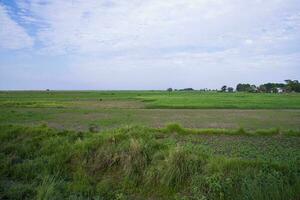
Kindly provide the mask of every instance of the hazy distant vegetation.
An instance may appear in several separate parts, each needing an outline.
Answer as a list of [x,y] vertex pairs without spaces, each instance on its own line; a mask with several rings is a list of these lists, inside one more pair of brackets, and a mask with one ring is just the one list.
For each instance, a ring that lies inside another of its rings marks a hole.
[[106,101],[113,100],[113,102],[125,100],[139,101],[144,108],[214,108],[241,109],[293,109],[300,108],[300,95],[297,93],[287,93],[283,95],[278,95],[274,93],[259,93],[255,94],[242,92],[231,93],[213,92],[200,92],[190,90],[186,91],[176,91],[172,92],[158,91],[79,91],[52,91],[48,92],[44,91],[18,92],[0,92],[0,107],[4,108],[11,107],[44,108],[48,107],[57,108],[63,108],[75,106],[80,102],[96,101],[98,106],[100,106],[106,102],[101,102],[102,99]]
[[[253,84],[243,83],[239,83],[236,87],[236,91],[239,92],[263,93],[281,93],[286,92],[284,93],[296,92],[300,92],[300,84],[298,80],[285,80],[285,83],[267,83],[257,86]],[[222,86],[220,90],[213,89],[209,89],[205,88],[206,89],[200,89],[200,91],[210,91],[229,92],[233,92],[235,88],[231,87],[227,87],[225,84],[224,86]],[[191,88],[186,88],[182,89],[174,89],[174,91],[196,91],[195,89]],[[173,90],[172,88],[168,88],[167,91],[172,92]]]
[[238,84],[236,88],[237,91],[242,92],[262,92],[269,93],[288,92],[300,92],[300,84],[298,80],[293,80],[295,81],[289,80],[285,80],[286,84],[282,83],[269,83],[263,84],[257,87],[258,86],[247,84]]

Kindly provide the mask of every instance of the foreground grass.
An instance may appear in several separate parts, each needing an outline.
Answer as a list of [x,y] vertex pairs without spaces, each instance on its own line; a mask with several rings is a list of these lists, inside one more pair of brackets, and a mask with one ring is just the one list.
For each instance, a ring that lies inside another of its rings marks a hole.
[[[299,169],[300,165],[299,138],[299,132],[281,132],[277,129],[251,132],[247,132],[241,129],[236,131],[216,130],[199,130],[185,129],[175,124],[172,124],[162,129],[156,129],[141,127],[129,127],[97,133],[88,132],[58,131],[51,129],[46,126],[34,127],[0,126],[0,199],[298,199],[300,194],[300,178]],[[234,153],[229,151],[222,151],[228,143],[210,141],[211,136],[217,140],[217,136],[231,138],[236,141],[243,140],[254,140],[261,141],[261,146],[254,147],[258,156],[250,158],[246,152],[249,150],[247,145],[238,146]],[[274,150],[285,145],[289,147],[278,152]],[[266,146],[275,151],[264,154]]]

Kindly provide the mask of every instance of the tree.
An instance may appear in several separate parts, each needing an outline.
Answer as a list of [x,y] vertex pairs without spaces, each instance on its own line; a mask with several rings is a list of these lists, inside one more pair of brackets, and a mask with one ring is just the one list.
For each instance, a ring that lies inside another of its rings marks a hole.
[[278,88],[272,88],[271,92],[274,93],[278,93]]
[[271,92],[273,87],[272,83],[266,83],[268,84],[264,84],[265,88],[266,88],[266,92],[270,93]]
[[294,80],[293,83],[293,87],[292,88],[294,92],[300,92],[300,84],[298,80]]
[[228,87],[227,90],[229,92],[233,92],[234,90],[234,88],[232,87]]
[[241,92],[247,92],[251,91],[251,85],[249,84],[243,84],[239,83],[236,88],[236,91]]
[[227,88],[227,86],[225,85],[221,87],[221,92],[226,92]]
[[259,86],[259,91],[262,92],[272,93],[276,93],[278,92],[278,88],[281,88],[283,90],[287,90],[287,85],[286,85],[282,83],[267,83]]
[[265,85],[261,85],[258,87],[258,91],[264,93],[266,92],[266,88]]
[[293,92],[300,92],[300,84],[298,80],[293,80],[295,81],[291,80],[285,80],[286,84],[286,87],[288,91]]
[[291,83],[292,82],[294,82],[292,80],[288,79],[286,80],[285,81],[287,85]]
[[168,88],[167,90],[168,92],[172,92],[174,90],[172,88]]

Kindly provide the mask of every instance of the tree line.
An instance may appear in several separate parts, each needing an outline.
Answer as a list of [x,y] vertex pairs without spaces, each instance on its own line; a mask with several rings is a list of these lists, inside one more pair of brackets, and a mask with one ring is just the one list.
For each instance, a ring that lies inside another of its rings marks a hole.
[[236,91],[239,92],[254,92],[269,93],[273,93],[292,92],[300,92],[300,84],[298,80],[285,80],[285,83],[266,83],[258,86],[254,85],[246,84],[239,83],[236,87]]
[[[285,80],[284,83],[268,83],[262,84],[258,86],[254,85],[255,84],[241,83],[237,84],[235,91],[233,87],[227,87],[226,85],[222,86],[220,90],[215,90],[204,88],[206,89],[200,89],[200,91],[210,91],[229,92],[235,92],[233,91],[242,92],[261,93],[281,93],[286,92],[284,93],[293,92],[300,92],[300,84],[298,80]],[[192,88],[176,89],[174,91],[171,87],[167,89],[168,92],[177,91],[196,91]]]

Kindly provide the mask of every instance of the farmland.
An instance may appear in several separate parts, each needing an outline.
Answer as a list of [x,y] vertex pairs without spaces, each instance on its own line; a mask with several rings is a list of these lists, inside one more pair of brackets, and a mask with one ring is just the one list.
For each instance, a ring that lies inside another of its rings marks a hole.
[[0,96],[1,106],[46,107],[62,107],[71,106],[79,102],[98,102],[98,106],[101,106],[98,100],[112,100],[120,102],[128,100],[134,100],[138,102],[143,102],[142,107],[147,108],[161,108],[192,109],[196,108],[209,109],[213,108],[232,109],[234,108],[239,109],[300,109],[300,95],[296,93],[284,94],[260,93],[256,94],[246,93],[230,93],[208,92],[199,92],[195,91],[189,92],[179,92],[149,91],[70,91],[41,91],[7,92],[1,91]]
[[214,199],[298,199],[300,195],[300,95],[296,93],[276,94],[224,93],[195,91],[191,92],[137,91],[23,91],[13,92],[1,91],[0,99],[0,199]]
[[12,124],[37,125],[45,123],[54,128],[71,129],[84,131],[88,130],[89,125],[97,125],[101,130],[104,129],[120,127],[127,125],[138,125],[154,127],[162,127],[169,123],[178,123],[188,128],[227,128],[232,129],[236,128],[255,129],[280,128],[283,129],[299,129],[300,119],[300,94],[277,94],[217,93],[185,92],[175,92],[171,93],[158,91],[127,91],[119,92],[113,91],[101,92],[91,91],[79,92],[69,91],[63,92],[0,92],[0,124]]

